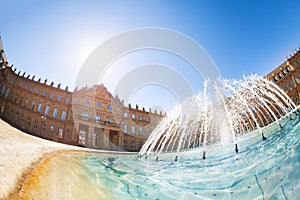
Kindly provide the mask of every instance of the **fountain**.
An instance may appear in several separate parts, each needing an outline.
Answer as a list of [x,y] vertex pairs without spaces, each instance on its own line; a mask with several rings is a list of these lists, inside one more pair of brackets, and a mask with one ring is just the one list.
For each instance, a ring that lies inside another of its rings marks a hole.
[[206,160],[206,149],[208,145],[224,145],[233,143],[235,152],[239,152],[237,139],[239,135],[243,135],[251,132],[258,131],[263,141],[267,139],[263,132],[264,128],[271,124],[276,123],[279,129],[283,129],[279,120],[285,116],[287,116],[296,109],[296,106],[284,91],[283,91],[274,83],[256,75],[250,75],[248,76],[243,76],[243,80],[221,79],[212,81],[208,80],[204,81],[204,92],[186,99],[182,104],[175,107],[166,118],[165,117],[153,132],[144,145],[139,153],[139,157],[146,157],[153,156],[158,160],[161,152],[176,152],[175,161],[177,161],[181,152],[192,149],[198,148],[202,149],[202,158]]

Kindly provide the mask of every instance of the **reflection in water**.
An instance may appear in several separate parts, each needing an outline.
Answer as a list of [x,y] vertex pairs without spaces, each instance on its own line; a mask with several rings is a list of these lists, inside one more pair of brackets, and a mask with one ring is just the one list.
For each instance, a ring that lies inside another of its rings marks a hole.
[[38,170],[34,181],[28,188],[28,194],[35,198],[46,199],[96,199],[206,199],[278,199],[295,199],[300,196],[300,175],[299,171],[300,163],[299,159],[300,155],[299,145],[300,141],[299,133],[300,127],[299,118],[293,113],[293,122],[288,118],[281,120],[282,130],[275,124],[266,128],[265,135],[269,138],[263,142],[259,136],[260,132],[242,136],[238,138],[240,150],[238,154],[232,152],[232,145],[216,146],[207,149],[210,156],[205,160],[198,159],[202,156],[200,150],[192,150],[183,152],[179,161],[174,162],[174,153],[162,153],[157,162],[154,158],[143,159],[133,154],[118,154],[88,153],[60,154],[48,160],[43,166],[43,170]]

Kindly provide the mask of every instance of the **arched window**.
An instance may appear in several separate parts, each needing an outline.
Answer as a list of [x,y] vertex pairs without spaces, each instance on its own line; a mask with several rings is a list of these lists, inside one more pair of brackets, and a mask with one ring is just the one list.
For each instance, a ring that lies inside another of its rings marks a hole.
[[54,130],[54,126],[52,125],[50,125],[50,132],[53,136]]
[[59,128],[58,131],[58,137],[61,138],[63,137],[63,128]]
[[36,103],[36,101],[33,101],[32,103],[31,110],[34,110]]
[[80,117],[84,120],[88,120],[88,112],[82,112],[82,117]]
[[107,116],[107,122],[113,123],[112,122],[112,118],[109,116]]
[[29,100],[27,98],[24,105],[24,108],[26,108],[28,104]]

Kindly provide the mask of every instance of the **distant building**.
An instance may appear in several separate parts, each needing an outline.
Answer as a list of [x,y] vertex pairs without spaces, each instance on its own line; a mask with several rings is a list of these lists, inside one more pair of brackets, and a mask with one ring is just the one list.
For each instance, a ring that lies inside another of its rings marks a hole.
[[[68,144],[98,149],[109,150],[115,150],[138,151],[140,149],[159,122],[165,115],[150,110],[140,109],[137,105],[133,108],[131,105],[125,106],[123,101],[118,96],[114,96],[108,91],[104,85],[98,85],[88,88],[75,89],[73,92],[68,91],[68,87],[62,89],[59,84],[55,87],[53,82],[42,81],[24,73],[18,72],[10,66],[5,55],[0,37],[0,117],[15,127],[27,133],[50,140]],[[298,106],[300,103],[300,98],[299,94],[300,90],[300,49],[294,52],[286,61],[264,77],[276,83]],[[274,119],[269,119],[270,122]]]
[[300,49],[297,50],[293,51],[293,53],[289,58],[288,56],[286,61],[267,75],[264,77],[266,78],[277,84],[280,88],[286,92],[290,98],[294,101],[297,106],[300,102],[300,98],[299,94],[300,90],[300,84],[299,86],[300,80]]
[[161,119],[165,116],[161,113],[147,111],[143,108],[139,109],[137,105],[133,108],[130,104],[127,107],[117,96],[113,97],[109,91],[102,85],[96,85],[90,88],[83,88],[72,92],[68,91],[68,87],[61,89],[59,84],[55,87],[53,82],[49,83],[45,79],[42,83],[41,79],[36,80],[35,76],[31,76],[24,73],[18,72],[10,66],[5,55],[1,40],[0,41],[0,117],[13,126],[27,133],[50,140],[68,144],[98,149],[109,150],[115,150],[138,151]]

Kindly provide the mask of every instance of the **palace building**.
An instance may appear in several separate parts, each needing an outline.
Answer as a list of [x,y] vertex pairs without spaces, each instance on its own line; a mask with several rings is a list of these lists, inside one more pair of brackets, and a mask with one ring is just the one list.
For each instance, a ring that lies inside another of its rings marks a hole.
[[[96,85],[79,89],[76,88],[73,92],[69,91],[67,87],[62,89],[60,83],[55,87],[53,82],[50,83],[46,80],[42,81],[34,76],[26,75],[25,73],[17,72],[8,62],[0,39],[0,117],[13,126],[29,134],[46,139],[62,143],[97,149],[125,151],[138,151],[163,117],[166,117],[161,112],[146,110],[137,106],[125,106],[123,101],[117,96],[113,96],[104,85]],[[298,106],[300,102],[300,98],[299,94],[300,90],[300,49],[294,52],[286,61],[267,75],[265,77],[278,85]]]
[[108,91],[104,85],[96,85],[90,88],[77,89],[73,92],[68,91],[68,87],[63,89],[59,83],[55,88],[53,81],[50,83],[46,80],[42,81],[34,76],[27,75],[24,73],[18,72],[8,63],[0,38],[0,117],[13,126],[27,133],[46,139],[62,143],[98,149],[113,150],[138,151],[142,146],[150,134],[159,122],[165,115],[160,112],[154,111],[146,111],[145,108],[133,107],[124,105],[124,101],[120,100],[118,96],[114,96]]
[[286,92],[289,97],[293,100],[296,105],[299,105],[300,101],[300,95],[299,97],[300,88],[300,84],[299,86],[300,80],[300,47],[298,50],[292,51],[294,53],[288,57],[287,56],[287,61],[282,64],[267,75],[264,77],[266,78],[277,84],[280,88]]

